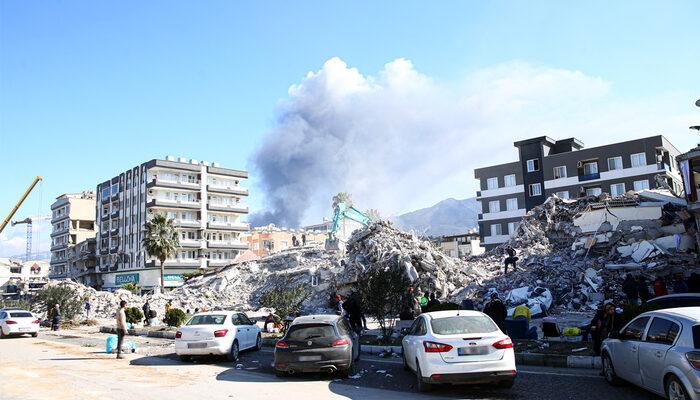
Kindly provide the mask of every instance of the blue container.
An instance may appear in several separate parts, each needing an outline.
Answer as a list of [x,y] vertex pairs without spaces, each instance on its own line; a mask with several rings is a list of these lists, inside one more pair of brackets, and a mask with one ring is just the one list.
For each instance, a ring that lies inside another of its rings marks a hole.
[[118,341],[118,337],[115,335],[111,335],[107,337],[106,344],[106,353],[111,353],[115,351],[117,347]]

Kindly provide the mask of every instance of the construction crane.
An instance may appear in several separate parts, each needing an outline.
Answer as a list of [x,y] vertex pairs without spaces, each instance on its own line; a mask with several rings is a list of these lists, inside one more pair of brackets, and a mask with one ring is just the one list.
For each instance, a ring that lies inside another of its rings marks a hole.
[[32,253],[32,245],[33,223],[36,222],[48,220],[52,219],[50,215],[43,216],[39,216],[26,218],[24,220],[16,221],[12,221],[11,224],[13,226],[21,224],[27,224],[26,243],[26,256],[25,260],[30,260]]
[[10,221],[16,212],[39,181],[43,180],[40,176],[36,176],[33,182],[28,188],[15,206],[7,217],[0,226],[0,234],[4,230],[6,226]]

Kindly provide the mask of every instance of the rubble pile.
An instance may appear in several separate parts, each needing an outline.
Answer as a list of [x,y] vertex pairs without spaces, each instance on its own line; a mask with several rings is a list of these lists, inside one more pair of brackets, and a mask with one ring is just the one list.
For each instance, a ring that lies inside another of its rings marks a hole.
[[[144,299],[140,296],[136,295],[129,291],[122,289],[116,290],[115,292],[99,291],[95,289],[70,280],[63,280],[59,281],[51,280],[43,287],[60,286],[67,286],[73,289],[81,301],[90,301],[91,305],[90,318],[111,318],[115,316],[120,301],[125,300],[132,306],[142,306]],[[33,305],[33,311],[41,315],[46,315],[46,306],[38,302]],[[79,319],[85,319],[87,316],[86,311],[83,306]]]

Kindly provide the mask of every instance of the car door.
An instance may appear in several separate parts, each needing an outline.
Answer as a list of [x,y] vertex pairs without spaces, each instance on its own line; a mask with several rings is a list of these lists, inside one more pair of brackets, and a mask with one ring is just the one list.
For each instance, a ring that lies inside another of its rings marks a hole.
[[411,368],[415,369],[415,362],[417,341],[417,337],[416,335],[419,331],[419,327],[423,318],[419,316],[413,323],[405,337],[405,344],[403,351],[405,352],[404,357],[407,363]]
[[231,321],[236,331],[236,337],[239,343],[239,347],[241,350],[249,348],[249,340],[247,336],[246,326],[243,321],[240,314],[236,313],[231,315]]
[[616,344],[612,356],[613,365],[616,373],[619,377],[637,385],[641,385],[641,378],[639,364],[638,350],[650,318],[647,316],[639,317],[628,324],[621,332],[619,336],[619,343]]
[[669,349],[673,346],[680,331],[680,324],[669,319],[655,316],[652,320],[644,339],[639,346],[639,361],[642,385],[650,390],[660,394],[664,393],[664,387],[663,376],[666,364],[666,355]]
[[248,347],[253,347],[256,345],[258,329],[257,331],[256,326],[245,314],[239,314],[241,320],[245,327],[245,332],[247,339],[248,343]]

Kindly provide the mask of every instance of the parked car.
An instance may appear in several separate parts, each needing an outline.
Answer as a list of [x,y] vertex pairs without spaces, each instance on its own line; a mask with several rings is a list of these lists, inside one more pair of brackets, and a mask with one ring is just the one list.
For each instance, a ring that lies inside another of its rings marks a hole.
[[189,361],[192,356],[213,355],[226,355],[230,361],[236,361],[239,356],[239,352],[248,349],[259,350],[262,346],[261,329],[251,321],[244,313],[228,311],[211,311],[196,314],[176,332],[175,343],[176,354],[184,361]]
[[417,380],[417,390],[426,391],[431,389],[433,384],[492,384],[505,388],[512,387],[517,374],[513,344],[510,338],[500,330],[490,317],[478,311],[455,310],[424,313],[419,316],[403,338],[402,347],[404,369],[415,372]]
[[359,359],[360,349],[358,334],[354,333],[345,318],[335,315],[312,315],[299,317],[293,320],[285,334],[276,344],[274,352],[274,367],[276,374],[280,376],[308,372],[321,372],[334,373],[339,372],[346,377],[353,372],[354,362]]
[[40,327],[40,321],[31,312],[14,308],[9,308],[0,310],[0,338],[5,338],[6,336],[29,334],[37,338]]
[[647,301],[646,305],[651,306],[655,309],[682,308],[680,307],[696,307],[700,306],[700,293],[685,293],[681,294],[673,294],[656,297]]
[[686,307],[651,311],[639,315],[618,332],[613,332],[610,338],[604,340],[602,346],[602,362],[605,379],[611,384],[617,384],[621,379],[673,400],[700,399],[700,307]]

